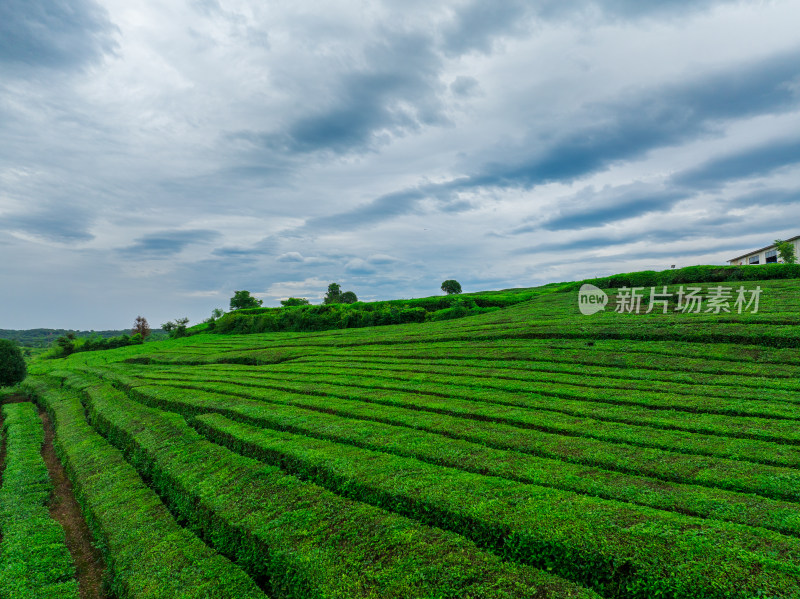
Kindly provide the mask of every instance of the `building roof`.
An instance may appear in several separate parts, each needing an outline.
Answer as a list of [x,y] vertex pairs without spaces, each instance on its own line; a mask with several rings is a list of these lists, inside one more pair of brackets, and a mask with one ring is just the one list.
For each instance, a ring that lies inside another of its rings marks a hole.
[[[775,242],[769,245],[759,249],[748,252],[745,254],[736,257],[727,261],[731,262],[766,250],[767,250],[775,246]],[[791,242],[800,239],[800,235],[793,237],[782,241],[787,241]]]

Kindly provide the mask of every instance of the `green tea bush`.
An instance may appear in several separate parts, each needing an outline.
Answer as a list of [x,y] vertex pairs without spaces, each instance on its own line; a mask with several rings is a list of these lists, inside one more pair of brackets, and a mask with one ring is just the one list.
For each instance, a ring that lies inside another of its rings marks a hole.
[[714,283],[782,279],[795,279],[800,278],[800,264],[776,264],[733,266],[703,265],[660,271],[644,271],[620,274],[610,276],[584,280],[562,286],[558,291],[565,292],[574,291],[586,282],[601,288],[640,287],[651,287],[691,283]]
[[5,339],[0,339],[0,387],[5,386],[13,386],[23,381],[27,375],[27,367],[23,356],[18,346],[12,341]]
[[265,585],[271,594],[295,598],[350,597],[401,599],[412,597],[460,597],[478,599],[504,599],[518,596],[596,598],[595,594],[565,580],[526,566],[505,562],[458,536],[340,496],[206,441],[180,417],[144,407],[104,384],[85,388],[84,400],[91,425],[119,449],[193,530],[222,553],[232,557]]

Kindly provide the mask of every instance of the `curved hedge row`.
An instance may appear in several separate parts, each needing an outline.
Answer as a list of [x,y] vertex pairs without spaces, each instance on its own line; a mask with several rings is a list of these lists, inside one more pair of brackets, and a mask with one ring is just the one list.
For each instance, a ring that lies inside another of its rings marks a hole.
[[777,263],[753,266],[749,265],[736,266],[702,265],[659,271],[642,271],[618,274],[605,277],[594,278],[563,285],[557,290],[561,292],[570,292],[580,288],[583,284],[591,284],[603,289],[626,287],[648,287],[692,283],[750,281],[759,280],[796,279],[800,278],[800,264],[790,264]]
[[384,599],[444,597],[482,599],[506,599],[529,596],[557,599],[575,598],[598,599],[594,593],[545,572],[517,564],[506,563],[459,536],[339,496],[207,441],[179,416],[144,407],[109,386],[100,384],[86,387],[84,399],[91,424],[121,450],[193,530],[224,554],[232,556],[276,596],[322,599],[328,597]]
[[179,526],[156,495],[143,481],[122,455],[87,424],[79,397],[74,391],[61,387],[58,381],[48,381],[41,377],[30,377],[23,386],[47,411],[53,422],[55,433],[54,445],[71,481],[76,498],[108,565],[106,584],[113,595],[120,599],[265,599],[265,595],[246,574],[228,560],[214,552],[192,534]]

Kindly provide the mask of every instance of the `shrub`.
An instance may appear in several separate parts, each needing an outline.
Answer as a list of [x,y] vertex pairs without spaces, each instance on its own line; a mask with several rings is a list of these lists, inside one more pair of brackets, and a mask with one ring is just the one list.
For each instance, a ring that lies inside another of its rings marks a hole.
[[188,336],[187,325],[189,321],[189,317],[182,317],[184,318],[179,318],[174,321],[169,321],[161,325],[162,329],[168,333],[170,338],[178,338]]
[[285,307],[297,306],[310,305],[310,301],[306,298],[298,298],[290,297],[285,300],[281,300],[281,305]]
[[691,283],[716,283],[761,280],[786,279],[800,278],[800,265],[775,263],[755,266],[735,266],[701,265],[661,271],[644,271],[619,274],[569,283],[558,288],[559,292],[569,292],[579,289],[582,284],[589,283],[602,289],[628,287],[656,287],[666,285],[677,285]]
[[23,381],[28,373],[24,359],[20,350],[12,341],[5,339],[0,339],[0,386],[12,386]]

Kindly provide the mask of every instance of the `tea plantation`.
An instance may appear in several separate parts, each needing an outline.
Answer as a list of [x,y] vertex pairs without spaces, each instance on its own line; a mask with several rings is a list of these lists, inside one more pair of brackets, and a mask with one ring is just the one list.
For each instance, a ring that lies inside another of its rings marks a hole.
[[[723,307],[681,312],[675,299],[656,305],[645,295],[640,313],[614,311],[624,290],[612,289],[606,310],[585,317],[579,311],[578,286],[553,286],[520,303],[460,319],[310,332],[216,333],[33,362],[23,390],[54,422],[56,450],[67,471],[87,523],[107,562],[107,587],[115,597],[434,598],[721,598],[800,599],[800,279],[695,284],[706,292],[722,284],[747,294],[760,290],[758,310],[736,311],[733,301]],[[65,598],[75,591],[57,538],[34,534],[24,552],[6,531],[23,504],[7,498],[25,496],[27,518],[42,518],[42,499],[28,490],[32,482],[6,474],[0,496],[1,561],[32,572],[48,561],[40,588],[61,588]],[[6,470],[16,472],[30,451],[15,438],[38,425],[29,406],[4,410],[7,443]]]

